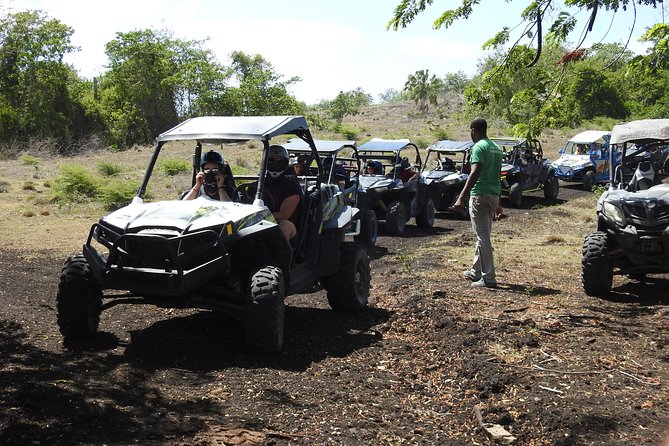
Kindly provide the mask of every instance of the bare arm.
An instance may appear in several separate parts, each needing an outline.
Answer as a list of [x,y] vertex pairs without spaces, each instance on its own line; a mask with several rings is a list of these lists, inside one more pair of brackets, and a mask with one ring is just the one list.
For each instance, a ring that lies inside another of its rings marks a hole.
[[273,213],[274,216],[277,221],[280,222],[284,220],[288,220],[294,213],[300,201],[300,195],[293,195],[286,198],[282,203],[278,211]]

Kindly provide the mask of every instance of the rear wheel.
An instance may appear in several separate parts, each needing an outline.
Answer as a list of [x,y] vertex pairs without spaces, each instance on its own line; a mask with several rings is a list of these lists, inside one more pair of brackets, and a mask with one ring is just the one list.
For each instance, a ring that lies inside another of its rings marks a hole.
[[97,331],[100,319],[102,300],[102,290],[95,280],[84,255],[74,255],[66,260],[61,272],[57,296],[57,321],[61,334],[67,339],[83,339],[93,336]]
[[279,267],[267,266],[258,270],[252,277],[250,283],[250,292],[252,303],[246,308],[245,322],[246,345],[249,350],[259,353],[276,353],[281,351],[283,346],[285,313],[283,272]]
[[549,200],[554,200],[558,197],[559,191],[559,183],[558,179],[555,175],[551,174],[544,183],[544,197]]
[[407,213],[406,206],[400,201],[395,200],[390,202],[387,208],[385,222],[387,231],[389,235],[401,235],[404,231],[407,219],[406,217]]
[[333,310],[341,312],[350,312],[360,310],[366,307],[368,302],[371,278],[370,269],[370,262],[366,250],[360,245],[356,243],[343,243],[341,246],[341,256],[339,270],[334,274],[323,279],[323,284],[327,292],[327,298],[330,305]]
[[595,172],[591,170],[586,172],[585,171],[583,182],[583,189],[586,191],[592,191],[594,187],[595,183]]
[[416,217],[415,216],[417,227],[431,227],[434,225],[435,217],[435,211],[436,213],[434,202],[432,198],[428,197],[425,202],[424,205]]
[[360,234],[355,237],[355,241],[369,248],[375,246],[378,235],[378,223],[376,215],[373,210],[368,210],[363,213],[363,216],[361,222]]
[[596,231],[588,235],[584,241],[582,255],[582,282],[585,293],[591,296],[600,296],[608,294],[612,288],[613,270],[608,254],[608,242],[607,233],[600,231]]
[[522,204],[522,191],[520,183],[514,183],[510,185],[509,194],[509,202],[510,206],[516,208],[520,208]]

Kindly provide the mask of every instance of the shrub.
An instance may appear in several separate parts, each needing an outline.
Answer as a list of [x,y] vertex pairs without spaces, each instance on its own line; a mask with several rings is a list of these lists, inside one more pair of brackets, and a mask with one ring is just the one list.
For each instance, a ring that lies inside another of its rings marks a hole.
[[440,141],[443,140],[452,140],[453,138],[450,130],[442,127],[437,127],[439,128],[434,129],[433,133],[436,139]]
[[188,161],[177,159],[167,159],[161,163],[160,167],[167,175],[172,176],[183,173],[187,173],[192,169],[191,165]]
[[61,168],[62,174],[56,179],[54,189],[57,201],[73,201],[75,202],[82,201],[87,198],[92,198],[97,195],[99,187],[97,181],[85,167],[80,165],[63,165]]
[[22,189],[25,190],[30,190],[34,191],[35,190],[35,186],[33,182],[31,181],[25,181],[23,184]]
[[114,180],[104,185],[99,192],[99,198],[106,210],[110,211],[118,209],[130,203],[139,188],[139,183],[118,180]]
[[4,180],[0,180],[0,193],[8,193],[11,189],[11,183],[8,181]]
[[98,171],[104,176],[113,176],[118,174],[121,170],[120,166],[109,162],[103,161],[98,164],[97,167]]
[[33,178],[37,178],[38,176],[38,172],[39,168],[40,160],[39,158],[31,155],[24,155],[20,158],[24,164],[29,165],[34,167]]

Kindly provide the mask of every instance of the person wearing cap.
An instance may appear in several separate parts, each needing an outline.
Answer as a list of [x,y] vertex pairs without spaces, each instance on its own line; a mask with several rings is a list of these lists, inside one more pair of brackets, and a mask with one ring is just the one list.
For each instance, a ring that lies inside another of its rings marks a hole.
[[303,155],[298,155],[291,160],[291,163],[295,173],[295,175],[299,176],[303,176],[306,175],[305,171],[306,167],[305,165],[307,156]]
[[301,204],[302,189],[294,174],[294,170],[289,167],[289,159],[287,151],[283,146],[277,145],[273,145],[269,148],[267,160],[267,176],[264,183],[265,191],[269,193],[272,198],[271,203],[267,203],[282,231],[286,238],[290,240],[297,235],[297,221]]
[[415,170],[413,165],[409,162],[408,158],[404,157],[401,161],[398,168],[398,179],[399,177],[406,186],[412,184],[418,180],[421,174]]
[[226,179],[230,174],[230,168],[225,162],[222,154],[214,150],[202,154],[200,167],[201,169],[196,176],[195,180],[195,184],[192,188],[183,198],[183,200],[191,200],[203,196],[216,200],[225,201],[231,201],[226,189]]

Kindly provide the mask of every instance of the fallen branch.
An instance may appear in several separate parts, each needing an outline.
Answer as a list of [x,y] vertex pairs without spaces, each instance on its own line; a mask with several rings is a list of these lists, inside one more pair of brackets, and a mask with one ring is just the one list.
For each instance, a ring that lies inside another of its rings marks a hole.
[[650,385],[657,386],[661,384],[660,382],[654,382],[642,379],[636,376],[626,372],[619,370],[619,372],[623,375],[631,378],[635,380],[644,384]]
[[563,394],[564,392],[560,390],[553,388],[542,386],[540,384],[539,388],[545,390],[553,392],[559,394]]

